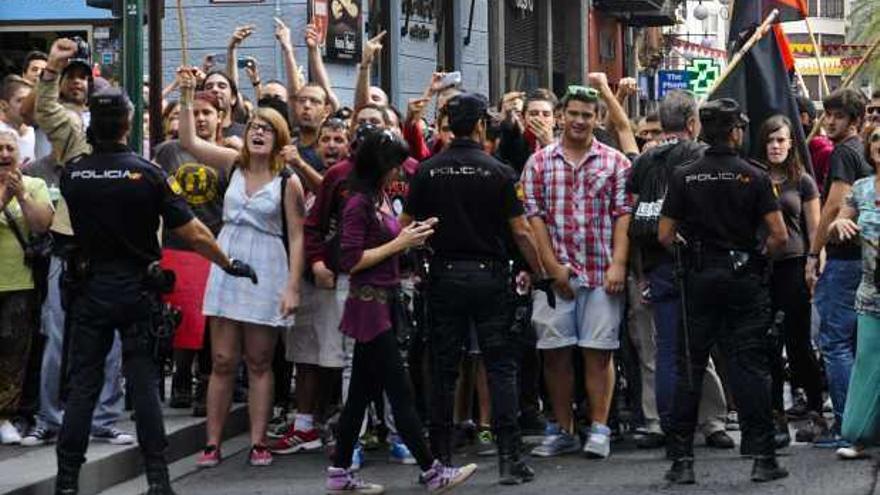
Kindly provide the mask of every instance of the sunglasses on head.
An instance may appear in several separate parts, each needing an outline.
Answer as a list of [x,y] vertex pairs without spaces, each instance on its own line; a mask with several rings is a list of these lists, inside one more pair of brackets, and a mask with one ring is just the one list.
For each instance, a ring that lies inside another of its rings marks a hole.
[[592,101],[598,101],[600,94],[598,90],[589,87],[577,85],[569,85],[563,98],[578,97],[584,97]]
[[876,114],[880,114],[880,105],[874,105],[866,107],[866,113],[869,115]]

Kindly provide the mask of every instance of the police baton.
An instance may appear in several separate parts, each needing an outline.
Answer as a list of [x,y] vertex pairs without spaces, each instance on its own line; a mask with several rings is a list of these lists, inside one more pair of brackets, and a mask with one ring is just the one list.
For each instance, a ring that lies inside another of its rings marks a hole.
[[673,246],[673,251],[675,270],[675,277],[678,283],[680,295],[681,307],[681,327],[684,349],[685,365],[685,369],[687,377],[687,382],[690,390],[694,390],[689,333],[688,316],[686,272],[683,256],[683,250],[687,247],[687,243],[685,239],[677,234]]

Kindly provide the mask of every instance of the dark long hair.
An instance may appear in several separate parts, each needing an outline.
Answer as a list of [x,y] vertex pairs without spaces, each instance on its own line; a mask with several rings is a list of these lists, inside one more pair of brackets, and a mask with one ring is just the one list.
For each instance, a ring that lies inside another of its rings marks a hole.
[[243,106],[237,84],[231,79],[227,73],[220,69],[213,69],[207,73],[199,90],[203,90],[205,81],[212,76],[219,75],[225,79],[229,85],[232,97],[235,101],[235,103],[230,102],[230,107],[231,119],[233,122],[244,123],[248,121],[248,112]]
[[770,134],[774,133],[783,128],[788,128],[792,145],[783,165],[787,179],[792,182],[797,182],[804,171],[803,163],[798,148],[795,141],[796,137],[795,130],[789,118],[783,115],[774,115],[765,120],[760,129],[758,143],[758,158],[769,166],[771,166],[767,157],[767,146]]
[[389,171],[401,166],[408,156],[409,152],[407,144],[399,137],[390,131],[376,128],[367,130],[362,141],[358,146],[356,151],[354,168],[349,178],[350,187],[352,191],[362,193],[377,199],[384,185],[383,179]]

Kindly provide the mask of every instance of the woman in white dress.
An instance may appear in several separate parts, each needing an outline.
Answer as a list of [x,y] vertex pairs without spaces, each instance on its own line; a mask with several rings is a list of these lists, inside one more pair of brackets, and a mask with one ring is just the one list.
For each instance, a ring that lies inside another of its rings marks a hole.
[[[292,323],[291,318],[299,303],[299,284],[303,268],[303,190],[298,177],[291,175],[283,189],[280,173],[285,166],[280,151],[291,142],[285,118],[272,108],[259,108],[247,125],[241,152],[199,139],[192,125],[180,125],[180,140],[185,149],[205,164],[229,171],[230,176],[223,209],[223,226],[217,241],[233,257],[249,263],[258,275],[258,284],[240,283],[219,270],[210,270],[202,312],[210,318],[213,365],[207,395],[207,444],[197,463],[202,467],[213,467],[221,461],[220,440],[233,395],[235,373],[242,355],[247,366],[249,385],[248,402],[251,438],[250,464],[257,466],[271,465],[272,457],[264,442],[273,393],[272,358],[280,329]],[[181,120],[192,119],[192,91],[196,81],[188,69],[177,71],[181,89]],[[287,246],[283,242],[283,218],[286,218]]]

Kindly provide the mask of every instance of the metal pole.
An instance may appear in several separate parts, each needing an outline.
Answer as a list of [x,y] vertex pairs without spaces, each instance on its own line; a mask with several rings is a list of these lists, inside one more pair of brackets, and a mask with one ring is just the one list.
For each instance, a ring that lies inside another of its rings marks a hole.
[[148,14],[149,22],[149,79],[151,91],[149,104],[150,124],[150,144],[151,150],[164,140],[164,132],[162,118],[162,93],[164,88],[162,74],[163,70],[162,51],[162,21],[160,11],[160,2],[165,0],[149,0],[149,10]]
[[[143,0],[125,0],[123,16],[123,48],[124,60],[123,67],[124,71],[123,86],[127,90],[134,107],[133,122],[129,140],[130,145],[138,154],[142,154],[143,140],[143,94],[142,90],[143,80]],[[161,94],[161,87],[154,89]]]

